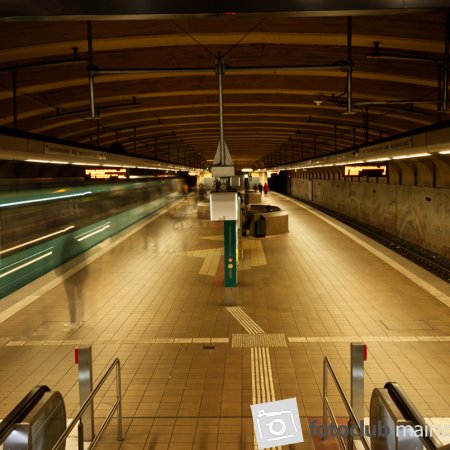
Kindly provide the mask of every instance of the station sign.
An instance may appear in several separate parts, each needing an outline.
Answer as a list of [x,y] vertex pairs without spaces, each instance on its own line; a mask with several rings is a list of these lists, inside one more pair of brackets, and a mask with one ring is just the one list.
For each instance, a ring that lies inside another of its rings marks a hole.
[[127,168],[86,168],[85,171],[85,178],[88,180],[115,180],[128,179],[129,176]]
[[347,176],[363,177],[365,176],[376,177],[387,176],[387,164],[370,165],[366,165],[362,164],[363,165],[344,165],[344,175]]

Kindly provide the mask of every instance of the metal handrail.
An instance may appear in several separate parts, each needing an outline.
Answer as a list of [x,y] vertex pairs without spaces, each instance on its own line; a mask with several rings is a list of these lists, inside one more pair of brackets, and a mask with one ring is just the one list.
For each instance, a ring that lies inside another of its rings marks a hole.
[[65,441],[75,426],[78,421],[79,423],[79,435],[78,444],[79,450],[83,450],[83,439],[80,439],[80,431],[82,435],[82,422],[81,417],[93,400],[95,396],[106,381],[115,367],[116,369],[116,396],[117,400],[96,435],[91,442],[87,450],[94,448],[115,412],[117,409],[118,435],[117,440],[122,441],[122,407],[121,384],[120,359],[116,358],[96,386],[92,391],[81,407],[79,411],[68,426],[57,442],[52,448],[52,450],[57,450]]
[[[338,379],[337,378],[333,368],[327,357],[324,357],[323,364],[323,427],[326,424],[329,416],[336,429],[338,428],[336,417],[332,409],[327,396],[328,394],[328,373],[330,373],[347,411],[349,416],[349,424],[353,424],[358,432],[359,439],[366,450],[371,450],[371,447],[360,426],[353,410],[346,397],[342,387]],[[338,433],[336,433],[337,440],[341,450],[347,450],[342,436]],[[353,435],[348,429],[348,448],[351,448]]]

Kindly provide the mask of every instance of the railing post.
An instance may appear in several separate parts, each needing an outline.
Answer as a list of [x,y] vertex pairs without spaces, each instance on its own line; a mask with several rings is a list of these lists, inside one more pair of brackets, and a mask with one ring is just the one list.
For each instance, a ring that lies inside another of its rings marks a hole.
[[84,437],[83,424],[82,419],[79,420],[78,429],[78,450],[84,450]]
[[[326,357],[325,356],[323,363],[323,420],[322,424],[325,430],[327,423],[328,418],[327,399],[328,376],[328,368],[327,364],[328,362]],[[323,433],[323,439],[325,439],[325,433]]]
[[[78,364],[79,386],[80,404],[82,406],[91,393],[93,389],[92,353],[92,347],[86,345],[84,346],[80,346],[76,348]],[[92,401],[82,416],[84,437],[86,441],[92,441],[94,438],[94,406]]]
[[354,446],[353,442],[354,438],[354,436],[352,436],[351,430],[352,425],[352,421],[350,418],[347,424],[348,433],[347,436],[347,450],[353,450]]
[[118,432],[118,436],[117,438],[120,442],[122,439],[122,406],[121,383],[121,371],[120,362],[118,359],[116,367],[116,392],[118,403],[117,414]]
[[358,426],[364,419],[364,371],[365,349],[366,347],[364,343],[351,343],[351,406],[358,421]]

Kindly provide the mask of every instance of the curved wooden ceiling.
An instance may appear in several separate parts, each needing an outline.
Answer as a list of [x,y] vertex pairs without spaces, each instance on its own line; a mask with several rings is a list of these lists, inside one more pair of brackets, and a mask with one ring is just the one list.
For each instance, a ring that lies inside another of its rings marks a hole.
[[[321,155],[411,130],[447,119],[447,113],[439,112],[442,95],[442,72],[445,42],[445,12],[352,17],[352,115],[347,114],[347,72],[339,66],[347,64],[347,17],[264,17],[226,16],[192,19],[133,21],[93,21],[92,25],[94,66],[99,70],[95,77],[95,105],[101,120],[89,120],[90,100],[87,64],[88,52],[87,23],[74,21],[56,22],[4,22],[0,30],[0,126],[14,128],[14,79],[16,84],[16,129],[108,148],[118,141],[131,153],[175,162],[184,155],[201,155],[196,161],[213,159],[219,138],[218,101],[218,83],[215,67],[217,54],[224,55],[225,70],[224,85],[225,138],[232,156],[240,166],[259,161],[260,167],[285,160],[299,160]],[[163,71],[130,73],[127,69],[168,69]],[[370,57],[374,52],[374,42],[378,42],[378,58]],[[79,61],[63,63],[73,58],[74,47]],[[304,70],[298,66],[319,66],[312,70]],[[107,73],[107,69],[119,69],[119,73]]]

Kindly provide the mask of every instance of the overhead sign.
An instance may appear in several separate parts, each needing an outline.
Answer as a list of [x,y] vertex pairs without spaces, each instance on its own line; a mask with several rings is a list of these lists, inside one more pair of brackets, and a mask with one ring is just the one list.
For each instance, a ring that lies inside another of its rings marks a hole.
[[86,179],[95,180],[109,180],[128,179],[128,172],[126,168],[121,168],[117,169],[113,168],[97,168],[93,169],[85,169],[85,175]]
[[359,149],[360,156],[366,155],[368,156],[372,155],[375,157],[378,153],[382,152],[389,153],[397,152],[403,150],[408,150],[413,148],[413,140],[412,136],[406,136],[408,137],[396,139],[378,144],[368,145],[363,147]]
[[45,142],[44,149],[44,153],[47,154],[63,156],[70,156],[81,157],[85,159],[102,160],[106,160],[106,153],[104,152],[97,151],[80,148],[59,144]]
[[365,176],[378,177],[383,176],[387,176],[387,164],[381,164],[379,165],[348,165],[344,166],[344,176],[356,176],[360,177]]

